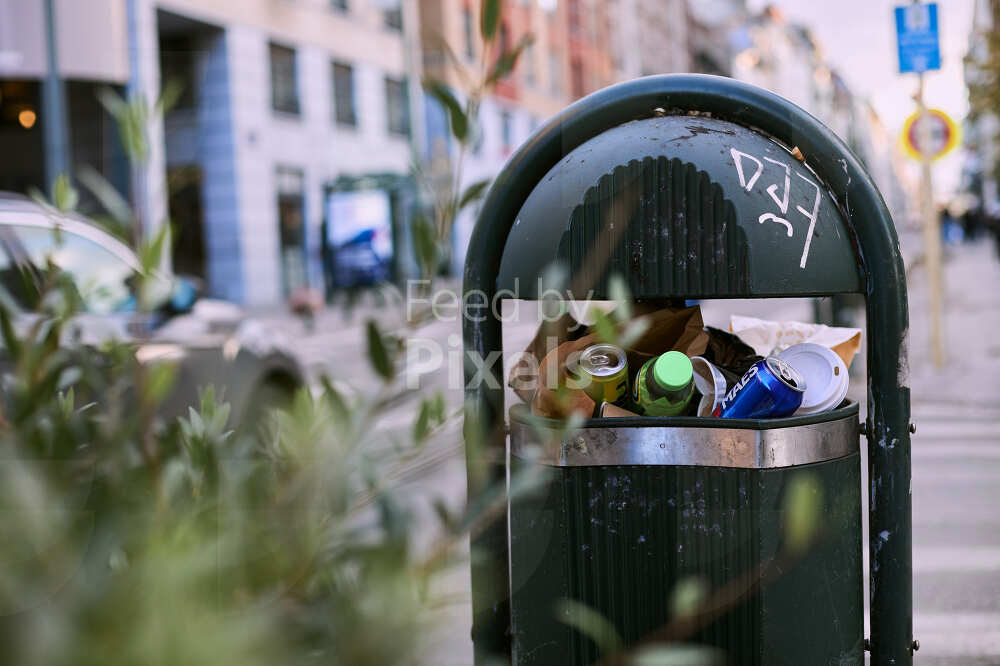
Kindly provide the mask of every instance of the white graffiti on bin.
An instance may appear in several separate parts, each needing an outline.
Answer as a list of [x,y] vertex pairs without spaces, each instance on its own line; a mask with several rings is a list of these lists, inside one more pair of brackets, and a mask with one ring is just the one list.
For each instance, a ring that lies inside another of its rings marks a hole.
[[[794,227],[787,217],[792,187],[791,169],[789,164],[765,156],[762,160],[754,156],[731,147],[731,153],[741,187],[749,193],[765,170],[764,161],[777,165],[782,169],[783,173],[779,175],[777,180],[766,187],[766,192],[777,207],[777,212],[762,212],[757,219],[760,224],[770,221],[783,226],[788,238],[794,237]],[[800,269],[805,269],[819,210],[821,195],[820,186],[796,170],[796,175],[814,188],[814,196],[812,209],[808,210],[800,205],[795,206],[796,211],[804,216],[809,222],[799,264]],[[752,161],[757,167],[749,178],[744,170],[744,160]],[[779,186],[783,188],[779,198],[778,192]]]

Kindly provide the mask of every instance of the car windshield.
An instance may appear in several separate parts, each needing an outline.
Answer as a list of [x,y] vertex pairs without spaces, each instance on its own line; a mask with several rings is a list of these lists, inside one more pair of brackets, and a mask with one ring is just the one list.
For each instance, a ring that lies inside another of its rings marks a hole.
[[9,225],[9,229],[14,233],[27,255],[28,260],[38,268],[44,268],[50,260],[56,267],[72,276],[75,285],[86,311],[97,314],[134,311],[136,302],[132,289],[134,270],[129,264],[116,254],[92,240],[68,231],[37,226],[19,225]]

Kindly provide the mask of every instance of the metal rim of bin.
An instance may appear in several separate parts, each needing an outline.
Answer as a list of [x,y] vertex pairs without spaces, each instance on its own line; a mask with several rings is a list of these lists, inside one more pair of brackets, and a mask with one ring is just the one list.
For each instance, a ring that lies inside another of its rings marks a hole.
[[[905,274],[892,219],[874,183],[858,159],[836,135],[801,108],[765,90],[727,78],[707,75],[681,74],[646,77],[611,86],[577,101],[542,127],[510,159],[489,190],[468,246],[463,291],[478,290],[490,303],[496,295],[502,249],[520,208],[536,185],[567,154],[592,137],[622,123],[663,114],[704,113],[760,131],[808,155],[807,163],[832,193],[857,248],[857,258],[864,271],[868,338],[868,415],[870,611],[870,647],[872,664],[912,664],[912,523],[910,485],[910,398],[906,339],[908,328]],[[507,516],[505,511],[471,539],[478,556],[472,566],[473,636],[476,663],[510,652],[510,621]],[[466,423],[482,430],[474,438],[484,446],[467,447],[469,497],[476,498],[491,485],[505,483],[506,467],[502,368],[495,362],[486,369],[491,381],[479,381],[479,367],[466,363],[467,402],[473,418]],[[484,317],[467,318],[463,324],[464,352],[487,360],[491,352],[502,350],[501,323],[487,306]]]
[[565,438],[546,436],[546,420],[530,416],[526,405],[515,405],[510,412],[511,455],[540,464],[563,467],[613,465],[659,465],[770,469],[810,464],[834,459],[859,452],[858,404],[853,403],[835,411],[804,417],[774,419],[763,428],[754,427],[755,421],[735,423],[730,419],[684,417],[676,418],[650,419],[651,424],[640,424],[639,419],[627,418],[594,419]]

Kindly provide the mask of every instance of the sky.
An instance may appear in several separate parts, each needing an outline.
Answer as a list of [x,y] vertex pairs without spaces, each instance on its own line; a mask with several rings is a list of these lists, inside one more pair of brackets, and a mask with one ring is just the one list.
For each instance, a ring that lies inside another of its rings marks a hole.
[[[915,109],[913,96],[917,88],[917,74],[899,74],[893,8],[907,3],[900,0],[747,0],[750,11],[759,11],[770,4],[780,7],[789,20],[809,27],[821,45],[825,59],[846,81],[854,93],[870,101],[891,133],[898,137],[906,119]],[[944,111],[960,125],[969,108],[962,72],[962,61],[968,45],[972,21],[973,0],[938,0],[938,10],[942,69],[925,75],[925,104]],[[957,149],[934,164],[935,193],[944,198],[957,187],[961,166],[961,150]]]

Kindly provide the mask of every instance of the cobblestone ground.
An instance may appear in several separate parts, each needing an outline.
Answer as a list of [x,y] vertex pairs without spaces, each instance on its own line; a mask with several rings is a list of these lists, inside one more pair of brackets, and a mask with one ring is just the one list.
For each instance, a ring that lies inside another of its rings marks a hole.
[[[1000,506],[1000,268],[991,243],[946,248],[945,278],[946,366],[939,370],[930,363],[926,275],[920,256],[919,235],[905,230],[901,235],[903,253],[908,265],[910,316],[909,351],[914,423],[918,431],[913,438],[914,634],[922,646],[918,654],[920,664],[1000,664],[1000,518],[995,507]],[[261,312],[259,316],[282,328],[314,377],[325,371],[356,386],[371,386],[377,380],[364,361],[364,319],[375,315],[388,330],[402,326],[398,308],[376,308],[369,304],[359,307],[350,318],[339,309],[322,312],[312,333],[282,312]],[[442,495],[455,508],[464,501],[465,477],[458,423],[451,426],[433,440],[419,458],[396,476],[411,494],[420,519],[433,526],[430,498]],[[459,564],[438,581],[437,594],[447,601],[429,635],[427,652],[416,661],[430,664],[469,664],[471,659],[467,564]],[[384,430],[410,426],[418,396],[442,389],[453,407],[461,405],[461,390],[448,382],[446,369],[419,375],[415,391],[401,383],[379,423]],[[707,324],[727,327],[729,313],[784,319],[812,320],[809,301],[796,299],[764,301],[716,301],[702,304]],[[460,323],[456,320],[433,322],[413,334],[439,343],[445,351],[459,348]],[[534,331],[534,317],[524,315],[518,323],[505,327],[505,350],[521,350]],[[850,397],[865,403],[864,349],[855,361]]]

